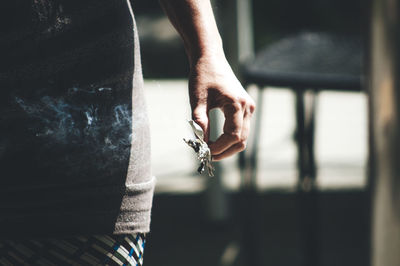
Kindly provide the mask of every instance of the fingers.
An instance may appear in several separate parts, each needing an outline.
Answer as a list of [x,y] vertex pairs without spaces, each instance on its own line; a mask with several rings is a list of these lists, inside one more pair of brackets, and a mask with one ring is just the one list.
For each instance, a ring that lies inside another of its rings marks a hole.
[[192,114],[192,118],[194,122],[195,122],[203,129],[204,133],[204,138],[205,142],[208,142],[209,136],[209,127],[208,110],[206,105],[201,105],[199,104],[193,109]]
[[228,104],[223,107],[223,111],[225,116],[225,121],[223,131],[223,133],[214,143],[210,144],[210,149],[212,154],[219,154],[223,152],[232,146],[240,141],[242,127],[243,121],[243,112],[241,106],[237,104],[233,103],[234,104]]
[[213,155],[212,160],[213,161],[219,161],[223,159],[231,156],[239,152],[243,151],[246,147],[246,143],[244,142],[240,142],[233,145],[222,153],[221,154]]
[[[211,153],[216,160],[223,159],[243,150],[246,146],[250,125],[250,119],[255,108],[254,102],[234,76],[228,76],[228,82],[219,76],[214,85],[208,83],[203,86],[196,84],[190,91],[190,95],[192,110],[192,119],[204,130],[204,139],[209,146]],[[225,118],[223,129],[223,134],[213,143],[209,142],[210,128],[208,113],[211,108],[221,108],[224,114]]]
[[237,153],[242,151],[246,148],[247,140],[249,136],[250,129],[250,125],[252,113],[251,114],[250,110],[245,110],[244,114],[242,127],[240,135],[240,138],[238,142],[232,145],[227,149],[220,153],[215,153],[213,156],[213,161],[218,161],[231,156]]
[[246,148],[247,140],[249,136],[251,118],[253,111],[254,113],[255,106],[254,102],[249,98],[226,105],[223,109],[225,116],[225,121],[223,133],[215,142],[209,145],[211,152],[213,156],[213,160],[218,161],[242,151]]

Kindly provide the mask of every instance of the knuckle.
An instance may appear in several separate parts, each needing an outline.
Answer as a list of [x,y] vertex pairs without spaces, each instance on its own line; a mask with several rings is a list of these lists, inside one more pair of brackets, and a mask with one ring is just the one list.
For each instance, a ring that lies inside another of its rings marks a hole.
[[192,111],[192,115],[194,118],[198,118],[202,117],[203,113],[204,113],[202,109],[198,108],[197,108]]
[[197,117],[193,117],[193,121],[199,125],[203,125],[201,126],[205,125],[205,120],[201,118]]
[[246,100],[245,110],[251,114],[255,111],[256,105],[254,101],[251,97],[248,97]]
[[244,140],[243,140],[239,142],[238,145],[239,150],[241,151],[245,150],[247,146],[247,142]]
[[229,134],[229,135],[231,139],[234,143],[237,143],[241,141],[241,137],[239,132],[233,132]]
[[242,110],[243,106],[242,107],[241,103],[237,102],[232,102],[230,106],[231,106],[233,112],[238,112]]
[[205,116],[203,114],[199,113],[193,112],[192,116],[192,120],[198,124],[201,125],[205,125],[207,124],[207,120]]
[[255,109],[256,109],[256,105],[253,100],[252,100],[249,105],[249,110],[251,114],[254,113]]
[[242,98],[237,99],[239,100],[237,101],[241,108],[244,108],[247,104],[248,101],[244,98],[240,97]]

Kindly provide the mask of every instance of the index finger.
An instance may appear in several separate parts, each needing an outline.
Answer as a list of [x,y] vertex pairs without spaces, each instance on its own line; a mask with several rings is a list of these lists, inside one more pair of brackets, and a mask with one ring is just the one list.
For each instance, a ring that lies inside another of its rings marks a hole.
[[223,109],[225,120],[223,129],[223,133],[216,141],[209,145],[210,150],[212,155],[219,154],[230,148],[233,145],[241,141],[241,133],[243,125],[243,112],[242,108],[239,104],[233,103],[225,105]]

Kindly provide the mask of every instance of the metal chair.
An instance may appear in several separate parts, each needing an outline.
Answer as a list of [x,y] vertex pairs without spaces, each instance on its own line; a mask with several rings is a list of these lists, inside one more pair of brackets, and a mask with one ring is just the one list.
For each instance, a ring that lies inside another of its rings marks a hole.
[[[319,266],[319,237],[318,228],[319,224],[318,203],[318,195],[315,184],[317,170],[314,153],[314,138],[316,95],[320,90],[351,91],[362,91],[363,85],[362,67],[363,63],[363,51],[361,38],[357,36],[349,36],[323,33],[319,32],[303,32],[287,37],[267,47],[255,56],[254,60],[243,65],[241,73],[243,85],[247,87],[251,84],[255,84],[259,91],[256,116],[256,123],[253,138],[248,147],[249,154],[241,153],[239,161],[243,176],[245,191],[255,191],[256,187],[255,183],[257,170],[257,153],[260,136],[263,92],[267,86],[290,88],[296,93],[296,126],[295,139],[297,144],[298,162],[298,186],[299,222],[304,234],[302,242],[304,246],[304,260],[303,265],[312,266]],[[247,259],[260,256],[254,251],[250,251],[246,253]],[[257,240],[257,234],[248,237],[253,241]],[[250,265],[260,265],[258,261]],[[310,101],[306,101],[306,97],[310,97]]]
[[[298,34],[284,38],[270,45],[257,54],[254,60],[243,65],[241,70],[242,80],[245,87],[255,84],[260,91],[258,98],[256,121],[254,132],[254,139],[248,148],[250,155],[241,154],[240,160],[241,168],[249,169],[247,178],[254,182],[257,168],[257,145],[260,135],[262,100],[262,93],[265,87],[270,86],[292,89],[296,95],[296,121],[297,125],[295,137],[297,143],[299,179],[300,189],[310,190],[315,182],[316,172],[316,167],[314,155],[314,137],[316,94],[322,90],[349,91],[361,91],[363,82],[362,70],[363,52],[361,37],[312,32],[303,32]],[[308,92],[312,101],[306,103],[305,97]]]

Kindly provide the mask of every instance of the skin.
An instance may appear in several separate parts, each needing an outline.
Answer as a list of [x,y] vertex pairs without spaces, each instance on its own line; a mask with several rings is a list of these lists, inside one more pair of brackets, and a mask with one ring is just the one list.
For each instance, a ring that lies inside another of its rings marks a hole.
[[[159,0],[161,5],[172,23],[182,37],[190,65],[189,86],[189,94],[193,120],[202,127],[205,133],[205,140],[209,145],[214,161],[218,161],[244,150],[248,139],[250,127],[250,121],[256,105],[239,82],[226,59],[223,49],[221,37],[220,37],[209,0]],[[224,114],[225,120],[222,135],[214,142],[209,141],[210,124],[209,117],[209,111],[215,108],[220,108]]]

